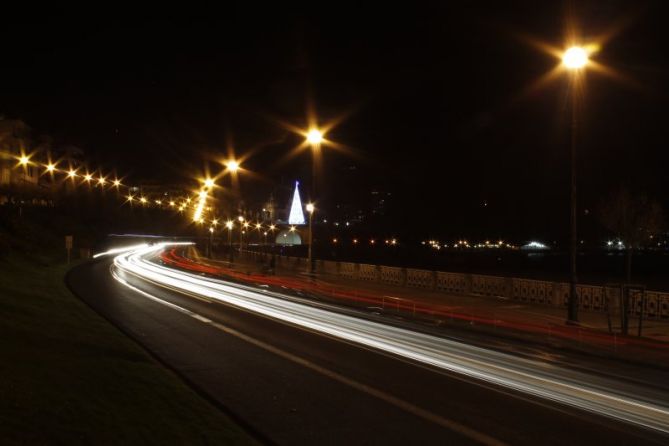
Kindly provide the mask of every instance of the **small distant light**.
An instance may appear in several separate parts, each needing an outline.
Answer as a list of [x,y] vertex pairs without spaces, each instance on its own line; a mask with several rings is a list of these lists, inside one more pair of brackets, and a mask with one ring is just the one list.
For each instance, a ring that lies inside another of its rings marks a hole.
[[333,243],[335,243],[335,245],[338,241],[338,239],[337,238],[333,238]]
[[207,178],[204,182],[205,187],[210,188],[212,188],[215,184],[214,180],[210,178]]
[[71,169],[68,173],[68,178],[75,178],[77,176],[76,171]]
[[309,213],[313,213],[315,209],[315,207],[313,203],[309,203],[306,205],[306,209]]
[[55,165],[50,163],[46,165],[46,170],[51,173],[53,173],[55,170]]
[[119,187],[121,184],[120,180],[116,179],[113,181],[113,185],[116,187]]

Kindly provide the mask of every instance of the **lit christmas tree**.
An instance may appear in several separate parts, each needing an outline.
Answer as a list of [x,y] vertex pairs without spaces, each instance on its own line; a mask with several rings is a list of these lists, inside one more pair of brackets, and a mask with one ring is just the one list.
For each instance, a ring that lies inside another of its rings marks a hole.
[[288,223],[292,225],[305,225],[305,218],[302,210],[302,206],[300,197],[299,192],[299,182],[296,181],[295,191],[294,192],[293,199],[289,216]]

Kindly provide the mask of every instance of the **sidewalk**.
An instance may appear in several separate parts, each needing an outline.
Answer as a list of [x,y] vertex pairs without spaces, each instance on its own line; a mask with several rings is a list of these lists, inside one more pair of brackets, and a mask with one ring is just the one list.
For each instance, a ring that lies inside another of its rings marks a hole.
[[183,267],[209,268],[207,273],[227,276],[240,281],[273,285],[316,295],[345,305],[362,306],[388,314],[396,313],[402,316],[433,320],[438,324],[478,328],[500,334],[509,332],[514,335],[531,336],[533,341],[548,342],[555,345],[557,340],[568,341],[571,348],[575,344],[596,348],[604,352],[627,357],[627,352],[633,350],[634,355],[650,353],[651,357],[669,365],[669,322],[643,320],[642,338],[636,336],[638,319],[630,319],[630,335],[610,334],[606,314],[589,311],[579,312],[580,327],[565,326],[566,309],[558,307],[520,302],[502,298],[454,295],[441,292],[395,286],[322,274],[315,275],[280,269],[273,275],[263,274],[263,264],[253,260],[236,258],[232,266],[228,261],[204,259],[192,248],[183,258],[175,253],[163,260],[186,263]]

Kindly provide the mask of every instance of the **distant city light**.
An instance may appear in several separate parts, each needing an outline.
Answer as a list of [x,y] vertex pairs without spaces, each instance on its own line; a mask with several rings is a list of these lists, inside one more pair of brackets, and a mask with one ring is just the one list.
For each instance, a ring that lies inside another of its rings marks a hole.
[[549,248],[548,246],[543,243],[536,241],[530,241],[530,242],[522,246],[521,249],[538,250],[545,250]]

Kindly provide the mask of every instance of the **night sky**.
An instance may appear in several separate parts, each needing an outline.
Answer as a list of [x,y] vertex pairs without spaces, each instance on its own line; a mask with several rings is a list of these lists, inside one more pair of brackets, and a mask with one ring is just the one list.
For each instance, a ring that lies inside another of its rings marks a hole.
[[563,77],[541,89],[526,93],[528,87],[558,62],[517,36],[526,33],[561,48],[568,16],[576,17],[586,40],[622,25],[595,58],[635,82],[588,73],[578,146],[580,209],[584,231],[596,231],[594,210],[601,199],[622,183],[669,203],[666,139],[669,70],[666,31],[667,8],[658,3],[614,2],[580,2],[571,11],[564,1],[465,6],[348,7],[337,2],[323,9],[276,7],[231,8],[191,15],[178,11],[141,16],[134,14],[74,16],[64,12],[45,18],[18,15],[2,24],[4,66],[1,71],[0,114],[25,120],[37,133],[51,135],[57,143],[81,146],[93,164],[130,173],[133,180],[184,182],[203,170],[207,159],[223,158],[231,146],[237,155],[251,154],[244,165],[262,177],[242,179],[243,194],[250,202],[266,198],[272,190],[284,190],[296,177],[308,181],[311,163],[307,152],[291,160],[282,159],[301,139],[276,123],[277,119],[303,126],[310,97],[321,122],[344,118],[327,137],[350,148],[354,157],[326,150],[320,192],[329,204],[365,200],[372,188],[393,192],[388,222],[418,236],[563,239],[568,232],[569,154],[567,85]]

